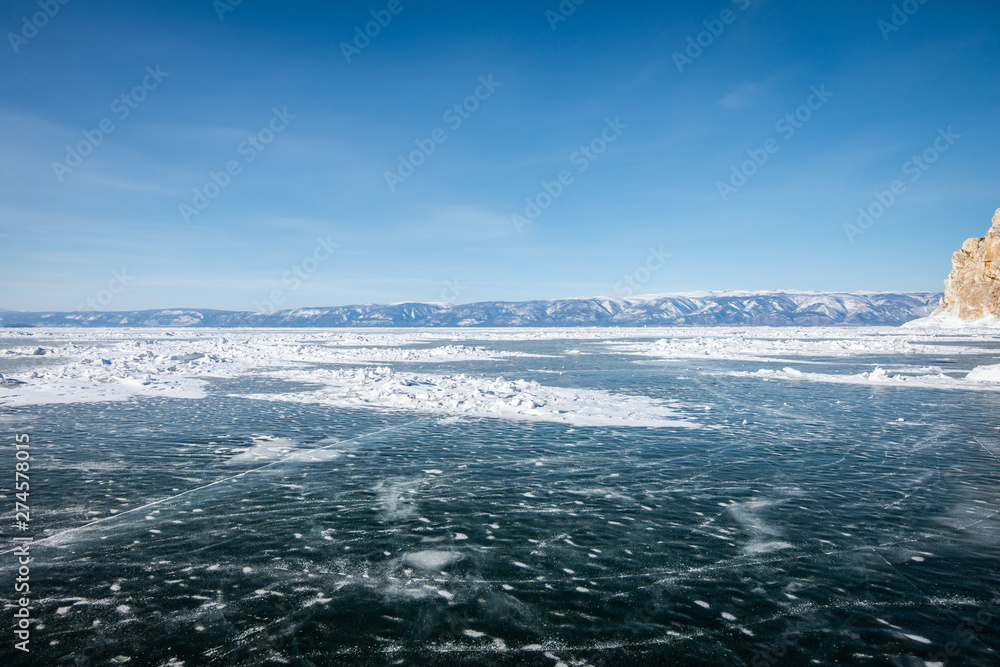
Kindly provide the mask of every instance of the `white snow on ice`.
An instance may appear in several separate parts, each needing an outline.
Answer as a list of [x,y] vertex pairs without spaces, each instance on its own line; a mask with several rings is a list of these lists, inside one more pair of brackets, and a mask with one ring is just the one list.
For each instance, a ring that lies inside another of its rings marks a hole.
[[929,317],[923,318],[906,323],[903,327],[909,329],[938,329],[981,330],[988,331],[1000,328],[1000,320],[991,315],[973,321],[963,320],[949,313],[942,313]]
[[[367,337],[294,333],[230,331],[198,332],[142,332],[144,340],[130,340],[137,332],[126,330],[57,330],[33,336],[30,346],[6,348],[1,354],[8,359],[26,356],[38,357],[49,362],[28,375],[9,378],[19,383],[4,383],[0,377],[0,405],[10,406],[127,400],[135,396],[194,399],[204,396],[206,379],[240,377],[278,368],[300,368],[316,364],[439,363],[495,360],[522,354],[471,346],[455,345],[427,348],[370,347],[356,348],[340,347],[346,343],[368,341]],[[32,355],[39,342],[44,342],[45,355]],[[44,339],[46,335],[60,342],[54,344]],[[397,333],[392,339],[404,340],[403,335]],[[376,341],[386,344],[387,338]]]
[[440,375],[405,373],[382,367],[349,370],[320,369],[273,371],[269,375],[286,380],[321,384],[319,388],[307,391],[249,395],[250,399],[312,403],[341,407],[369,407],[461,416],[473,418],[497,418],[564,423],[586,426],[683,427],[696,428],[698,424],[684,418],[667,402],[640,396],[631,396],[590,389],[573,389],[545,386],[533,381],[480,378],[466,375]]
[[964,378],[955,378],[940,372],[921,373],[917,368],[914,374],[893,374],[880,367],[875,367],[873,371],[856,374],[837,374],[806,372],[790,367],[779,370],[769,369],[762,369],[755,372],[732,372],[727,374],[736,377],[756,377],[768,380],[792,380],[855,385],[979,391],[1000,391],[1000,365],[977,367]]
[[[409,411],[437,415],[442,419],[495,418],[606,426],[697,427],[696,423],[679,412],[677,403],[595,390],[554,387],[514,378],[485,377],[479,373],[414,373],[400,367],[412,364],[495,362],[528,354],[481,347],[482,341],[563,341],[563,359],[609,349],[633,358],[751,360],[792,364],[783,369],[736,374],[764,379],[991,391],[1000,390],[1000,365],[984,365],[946,374],[940,369],[900,369],[880,357],[869,372],[850,375],[806,372],[791,366],[826,359],[928,355],[959,358],[973,354],[996,357],[997,331],[983,328],[950,329],[932,326],[903,328],[602,328],[567,329],[383,330],[374,331],[205,329],[198,330],[48,329],[6,332],[0,340],[0,361],[12,361],[21,369],[31,359],[31,370],[0,375],[0,406],[11,407],[52,403],[120,401],[138,397],[201,398],[208,392],[210,379],[265,376],[317,385],[315,389],[253,395],[255,399]],[[240,456],[265,459],[274,445],[264,444]]]
[[250,463],[280,460],[310,462],[330,461],[341,457],[345,453],[340,450],[314,447],[310,448],[303,448],[289,438],[254,438],[254,446],[230,458],[230,463]]
[[841,358],[877,354],[905,355],[928,354],[982,354],[989,350],[965,345],[940,346],[940,343],[971,343],[995,341],[997,335],[962,336],[934,331],[924,333],[882,328],[824,328],[755,328],[679,329],[671,333],[670,337],[654,341],[615,341],[604,344],[609,348],[625,354],[666,359],[705,359],[767,361],[779,357],[826,357]]

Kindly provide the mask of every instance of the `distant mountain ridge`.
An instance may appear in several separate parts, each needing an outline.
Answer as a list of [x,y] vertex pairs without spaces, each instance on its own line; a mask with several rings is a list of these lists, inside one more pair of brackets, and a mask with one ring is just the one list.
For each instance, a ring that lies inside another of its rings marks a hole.
[[248,327],[271,328],[308,327],[494,327],[717,326],[897,326],[929,315],[938,305],[943,294],[927,292],[866,292],[844,293],[776,291],[768,292],[703,292],[625,297],[601,297],[513,302],[484,302],[460,305],[415,302],[384,305],[369,304],[348,306],[308,308],[262,313],[200,309],[169,309],[111,312],[21,312],[0,310],[0,326],[9,327]]

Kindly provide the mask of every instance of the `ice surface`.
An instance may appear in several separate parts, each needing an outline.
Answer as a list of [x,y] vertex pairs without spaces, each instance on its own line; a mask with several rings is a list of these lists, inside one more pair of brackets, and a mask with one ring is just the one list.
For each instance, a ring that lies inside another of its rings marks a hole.
[[[38,468],[44,470],[44,522],[34,546],[47,571],[38,615],[56,646],[40,658],[46,665],[96,646],[95,665],[132,655],[131,663],[166,665],[181,649],[187,664],[293,664],[307,659],[332,664],[428,664],[438,656],[456,664],[755,664],[762,646],[785,652],[774,664],[917,664],[950,641],[955,618],[971,618],[989,602],[999,534],[995,488],[1000,441],[991,419],[1000,349],[996,332],[829,329],[628,330],[601,331],[329,332],[56,332],[49,337],[8,335],[0,352],[0,372],[40,389],[74,362],[112,387],[146,374],[193,383],[205,399],[79,405],[50,410],[1,410],[12,426],[45,423]],[[700,424],[701,429],[630,429],[646,420]],[[968,644],[962,659],[992,665],[991,647]],[[874,388],[979,388],[979,393]],[[483,345],[539,355],[490,354]],[[101,623],[102,645],[93,644],[93,623]],[[614,428],[574,428],[589,419]],[[0,398],[26,387],[0,388]]]

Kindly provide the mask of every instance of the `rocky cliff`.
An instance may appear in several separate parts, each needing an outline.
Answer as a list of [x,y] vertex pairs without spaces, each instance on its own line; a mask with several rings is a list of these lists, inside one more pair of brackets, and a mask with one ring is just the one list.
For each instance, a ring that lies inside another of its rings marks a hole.
[[977,320],[991,316],[1000,320],[1000,242],[1000,210],[996,211],[992,221],[992,227],[984,238],[973,238],[966,240],[961,249],[953,255],[953,269],[945,284],[946,290],[940,306],[934,316],[952,316],[965,321]]

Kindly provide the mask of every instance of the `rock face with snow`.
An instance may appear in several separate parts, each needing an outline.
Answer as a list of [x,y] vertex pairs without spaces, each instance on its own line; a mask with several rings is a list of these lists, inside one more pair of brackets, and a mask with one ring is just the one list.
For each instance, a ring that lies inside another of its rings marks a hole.
[[458,305],[419,303],[326,307],[259,313],[188,309],[174,310],[69,313],[51,312],[0,312],[0,325],[8,327],[209,327],[521,327],[692,326],[897,326],[929,315],[940,301],[941,293],[880,293],[874,292],[838,293],[786,291],[782,292],[711,292],[625,297],[600,297],[520,302],[486,302]]
[[993,225],[984,238],[973,238],[966,240],[961,249],[953,255],[953,270],[945,282],[946,290],[940,306],[934,315],[951,316],[965,321],[978,320],[991,317],[1000,319],[1000,240],[1000,210],[996,211],[992,221]]

